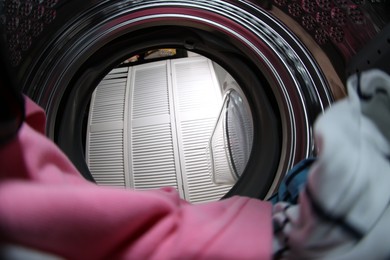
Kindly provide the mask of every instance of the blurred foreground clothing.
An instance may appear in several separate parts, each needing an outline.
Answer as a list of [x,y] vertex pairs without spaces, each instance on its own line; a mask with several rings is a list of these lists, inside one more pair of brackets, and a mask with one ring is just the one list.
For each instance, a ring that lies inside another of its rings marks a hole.
[[273,219],[275,232],[274,250],[280,259],[329,259],[334,260],[343,259],[347,260],[356,259],[390,259],[390,249],[388,242],[390,230],[390,76],[378,70],[372,70],[350,77],[347,83],[349,94],[348,98],[335,104],[324,113],[316,122],[314,131],[316,144],[318,148],[318,157],[310,167],[307,182],[301,190],[297,204],[285,202],[278,202],[274,207]]
[[235,197],[217,202],[195,205],[191,205],[180,199],[177,192],[170,188],[153,191],[138,191],[101,187],[84,180],[64,154],[49,140],[43,134],[45,119],[43,111],[26,97],[26,120],[15,137],[0,147],[0,241],[2,245],[15,245],[33,249],[67,259],[101,259],[105,258],[144,259],[271,259],[272,244],[271,203],[242,197]]

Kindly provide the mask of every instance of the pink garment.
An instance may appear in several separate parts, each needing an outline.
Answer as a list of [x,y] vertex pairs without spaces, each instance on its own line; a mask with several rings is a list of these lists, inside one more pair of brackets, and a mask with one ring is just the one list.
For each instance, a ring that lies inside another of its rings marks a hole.
[[235,197],[221,201],[196,205],[192,205],[180,199],[176,191],[170,187],[154,191],[138,191],[101,187],[84,180],[63,153],[50,141],[43,134],[45,118],[42,110],[26,97],[26,120],[15,139],[0,148],[0,241],[36,249],[70,259],[88,259],[111,258],[140,259],[271,259],[272,239],[271,208],[270,203],[242,197]]

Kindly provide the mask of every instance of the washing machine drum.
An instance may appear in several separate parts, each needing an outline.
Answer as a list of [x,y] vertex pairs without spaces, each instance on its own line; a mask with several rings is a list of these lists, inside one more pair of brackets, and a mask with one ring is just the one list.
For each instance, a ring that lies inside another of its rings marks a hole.
[[[4,26],[3,37],[7,47],[8,63],[18,88],[47,110],[47,133],[69,157],[85,178],[93,181],[133,188],[137,188],[137,181],[149,182],[149,176],[162,177],[163,166],[160,171],[148,167],[159,161],[158,157],[138,169],[145,174],[135,176],[137,162],[130,156],[137,149],[130,150],[126,144],[116,153],[97,152],[95,161],[106,162],[94,171],[87,159],[89,140],[86,133],[91,126],[89,117],[95,89],[108,73],[122,62],[154,50],[169,49],[182,50],[206,57],[213,67],[220,67],[230,75],[239,88],[238,95],[243,97],[250,116],[250,143],[246,142],[245,166],[236,155],[234,164],[240,166],[240,174],[230,188],[215,188],[219,191],[217,197],[237,195],[265,198],[272,193],[287,170],[300,160],[316,154],[311,127],[317,116],[336,99],[344,96],[345,67],[351,57],[382,29],[388,21],[385,1],[315,1],[275,1],[185,0],[170,1],[156,0],[132,1],[124,0],[96,1],[56,0],[1,0],[1,21]],[[180,174],[175,173],[178,189],[186,189],[183,196],[190,201],[204,201],[216,197],[212,190],[204,190],[202,195],[196,195],[202,187],[206,187],[202,180],[212,181],[212,166],[208,158],[202,167],[194,167],[191,163],[203,156],[210,158],[207,147],[216,124],[215,120],[204,145],[199,147],[186,146],[179,159],[174,156],[176,170],[180,168]],[[108,146],[127,135],[134,138],[135,132],[134,128],[117,127],[114,135],[108,123],[105,136],[103,130],[99,134]],[[176,124],[176,136],[182,137],[171,140],[172,149],[180,149],[182,139],[186,137],[187,122],[181,121]],[[133,116],[127,113],[131,103],[121,100],[121,114],[109,115],[115,118],[119,116],[121,124],[132,124]],[[177,91],[173,88],[152,97],[175,96]],[[239,125],[235,129],[239,136],[248,136],[248,130]],[[143,101],[145,107],[152,107],[156,101],[151,97]],[[125,84],[130,84],[131,73],[128,65]],[[150,133],[164,133],[161,129],[150,128]],[[134,89],[125,93],[123,100],[134,94]],[[197,156],[192,159],[186,156],[192,152]],[[229,152],[241,150],[237,145]],[[141,142],[151,141],[147,135]],[[166,185],[165,181],[161,178],[161,186]],[[159,149],[155,146],[149,153]],[[117,120],[110,125],[119,125]],[[160,161],[166,161],[162,155]]]

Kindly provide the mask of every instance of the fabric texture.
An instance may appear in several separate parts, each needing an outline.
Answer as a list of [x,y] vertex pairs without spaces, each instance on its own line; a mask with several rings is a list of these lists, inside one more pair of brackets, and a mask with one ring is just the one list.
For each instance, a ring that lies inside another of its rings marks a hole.
[[49,140],[43,134],[45,121],[43,111],[27,98],[26,103],[26,120],[16,137],[0,148],[0,240],[2,244],[9,244],[49,253],[67,259],[100,259],[104,258],[135,259],[270,259],[272,246],[271,203],[243,197],[235,197],[221,201],[196,205],[192,205],[180,199],[175,189],[168,188],[152,191],[139,191],[101,187],[84,180],[64,154]]
[[307,181],[307,177],[311,166],[315,161],[315,157],[311,157],[301,161],[290,170],[286,174],[280,184],[278,190],[273,196],[267,200],[274,204],[281,202],[286,202],[292,204],[297,204],[299,195],[305,185]]
[[322,115],[315,124],[315,140],[318,147],[318,157],[310,169],[307,183],[300,193],[297,206],[287,202],[279,202],[274,207],[273,219],[275,227],[276,240],[274,246],[278,258],[291,259],[390,259],[390,249],[387,242],[387,238],[390,233],[390,160],[390,147],[389,143],[390,123],[390,76],[378,70],[372,70],[350,77],[347,83],[349,94],[348,98],[335,104]]

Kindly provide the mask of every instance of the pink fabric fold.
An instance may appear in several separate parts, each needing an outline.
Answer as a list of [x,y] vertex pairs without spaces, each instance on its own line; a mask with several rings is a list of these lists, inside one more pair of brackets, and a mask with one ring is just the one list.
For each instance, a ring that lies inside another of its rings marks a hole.
[[93,259],[112,258],[135,259],[271,259],[272,239],[271,208],[270,203],[243,197],[235,197],[221,201],[196,205],[192,205],[180,199],[175,189],[168,188],[152,191],[139,191],[101,187],[84,180],[64,154],[49,140],[43,135],[45,118],[42,110],[26,98],[26,120],[15,139],[0,148],[0,242],[20,245],[46,252],[70,259]]

